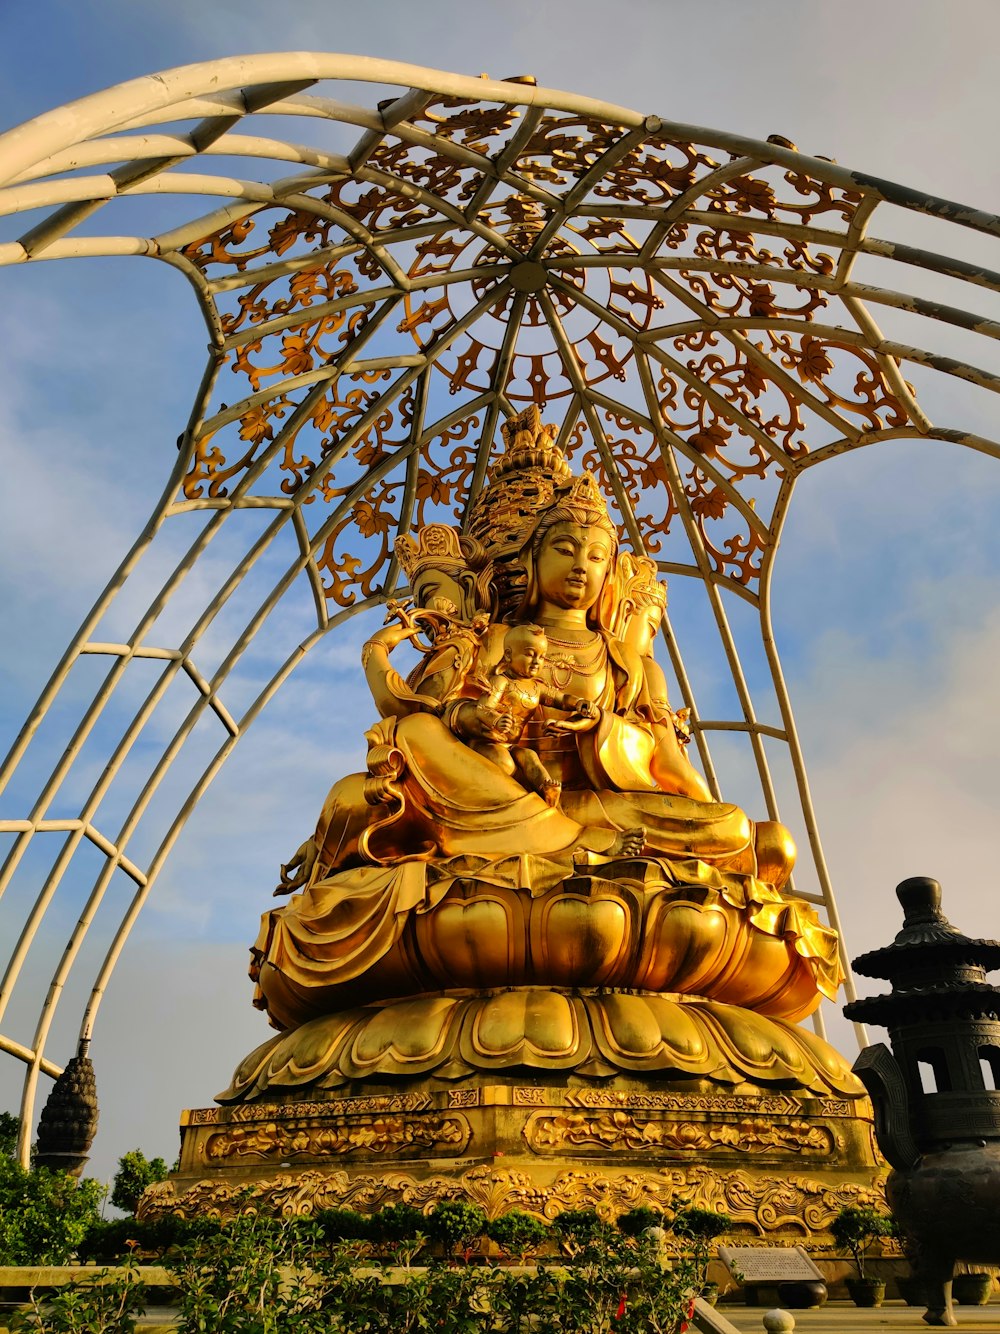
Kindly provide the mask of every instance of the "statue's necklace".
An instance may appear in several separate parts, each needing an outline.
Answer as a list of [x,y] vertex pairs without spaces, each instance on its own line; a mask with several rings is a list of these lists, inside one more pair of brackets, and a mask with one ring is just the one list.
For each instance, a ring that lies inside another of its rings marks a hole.
[[[546,628],[546,636],[550,644],[558,647],[562,652],[552,655],[549,659],[554,684],[559,688],[563,688],[574,675],[583,678],[594,677],[605,668],[607,657],[606,647],[602,636],[595,632],[590,642],[582,643],[578,641],[561,639],[553,635]],[[586,651],[586,656],[581,655],[581,650]],[[572,650],[572,655],[568,654],[565,650]]]

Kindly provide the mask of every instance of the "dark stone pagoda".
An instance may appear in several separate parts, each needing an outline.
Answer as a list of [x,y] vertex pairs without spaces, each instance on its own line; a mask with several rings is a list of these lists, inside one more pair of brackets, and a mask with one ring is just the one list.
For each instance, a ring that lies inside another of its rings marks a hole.
[[986,980],[987,972],[1000,968],[1000,942],[969,938],[949,923],[941,911],[941,886],[932,879],[920,877],[904,881],[895,890],[904,910],[904,925],[891,945],[861,956],[853,962],[858,974],[890,981],[892,993],[858,1000],[844,1007],[847,1017],[887,1028],[892,1049],[881,1043],[865,1048],[854,1067],[873,1100],[879,1146],[893,1169],[887,1183],[887,1198],[905,1237],[907,1251],[928,1295],[927,1324],[956,1325],[951,1296],[952,1273],[957,1260],[1000,1264],[1000,989]]

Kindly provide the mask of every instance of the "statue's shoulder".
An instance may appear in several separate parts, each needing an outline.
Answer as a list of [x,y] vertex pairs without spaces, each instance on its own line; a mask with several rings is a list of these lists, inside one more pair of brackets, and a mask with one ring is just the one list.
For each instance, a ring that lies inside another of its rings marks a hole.
[[481,670],[491,671],[502,661],[504,653],[504,637],[511,626],[501,622],[492,622],[482,634],[478,656],[478,664]]
[[635,678],[641,679],[644,673],[644,660],[637,649],[607,632],[603,632],[609,658],[627,673],[630,679]]

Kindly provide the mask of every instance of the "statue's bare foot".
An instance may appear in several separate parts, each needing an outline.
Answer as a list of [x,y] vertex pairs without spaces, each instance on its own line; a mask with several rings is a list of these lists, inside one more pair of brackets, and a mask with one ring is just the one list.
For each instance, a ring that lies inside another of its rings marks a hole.
[[635,857],[641,855],[645,848],[647,831],[645,827],[639,826],[634,828],[623,830],[614,841],[607,855],[614,857]]
[[544,800],[549,807],[556,807],[560,801],[562,785],[558,780],[549,780],[542,785],[541,794]]

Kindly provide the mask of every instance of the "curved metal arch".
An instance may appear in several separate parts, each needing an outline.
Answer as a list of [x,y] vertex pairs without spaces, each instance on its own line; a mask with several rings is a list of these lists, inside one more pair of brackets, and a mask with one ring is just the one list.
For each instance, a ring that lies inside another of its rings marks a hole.
[[[0,875],[1,894],[33,839],[55,833],[65,839],[0,982],[0,1021],[36,933],[78,848],[89,842],[106,858],[50,984],[30,1047],[0,1033],[0,1048],[27,1064],[22,1110],[28,1135],[39,1073],[59,1073],[44,1052],[60,996],[116,869],[136,885],[93,987],[80,1035],[89,1037],[104,990],[133,924],[189,814],[239,739],[312,646],[346,620],[392,595],[400,576],[385,535],[432,517],[460,523],[486,477],[500,417],[530,397],[558,416],[560,444],[595,469],[629,543],[651,546],[664,570],[702,583],[739,705],[737,718],[701,718],[671,623],[664,635],[710,785],[718,791],[707,738],[715,730],[747,735],[769,817],[780,815],[763,738],[787,745],[820,892],[804,894],[840,926],[771,624],[771,579],[779,538],[798,474],[838,452],[916,434],[1000,455],[1000,444],[957,425],[933,425],[903,375],[936,371],[996,393],[1000,377],[936,350],[948,327],[996,340],[1000,323],[908,291],[854,280],[857,263],[865,258],[999,292],[1000,273],[870,235],[870,222],[884,204],[1000,236],[1000,219],[800,154],[794,147],[675,123],[522,81],[490,81],[360,57],[294,53],[209,62],[139,79],[50,113],[0,136],[0,219],[28,211],[32,225],[0,246],[0,265],[69,257],[132,255],[165,261],[187,277],[205,317],[212,345],[176,463],[148,524],[79,631],[0,770],[4,787],[81,654],[105,655],[112,666],[27,816],[0,824],[16,841]],[[271,516],[176,645],[148,643],[158,617],[234,513],[253,507]],[[317,622],[238,717],[221,694],[247,647],[303,574],[310,585]],[[73,820],[48,815],[74,760],[137,659],[164,663]],[[94,639],[101,619],[170,518],[201,511],[206,521],[124,644]],[[100,824],[102,798],[173,681],[185,676],[197,694],[114,838]],[[223,738],[144,867],[129,857],[128,846],[157,788],[206,714],[216,717]],[[197,646],[257,561],[289,532],[295,553],[210,676],[198,669]],[[152,236],[86,234],[120,198],[221,199],[212,210]],[[757,609],[778,721],[761,722],[726,611],[724,593]],[[928,349],[885,338],[869,307],[918,315],[928,327]],[[386,84],[403,91],[373,108],[349,106],[325,94],[325,80]],[[305,126],[360,128],[362,137],[345,153],[309,144]],[[242,131],[260,116],[302,123],[299,139]],[[220,372],[228,366],[247,382],[236,403],[222,406]],[[202,162],[234,161],[239,174],[191,170]],[[295,172],[261,180],[262,164]]]

